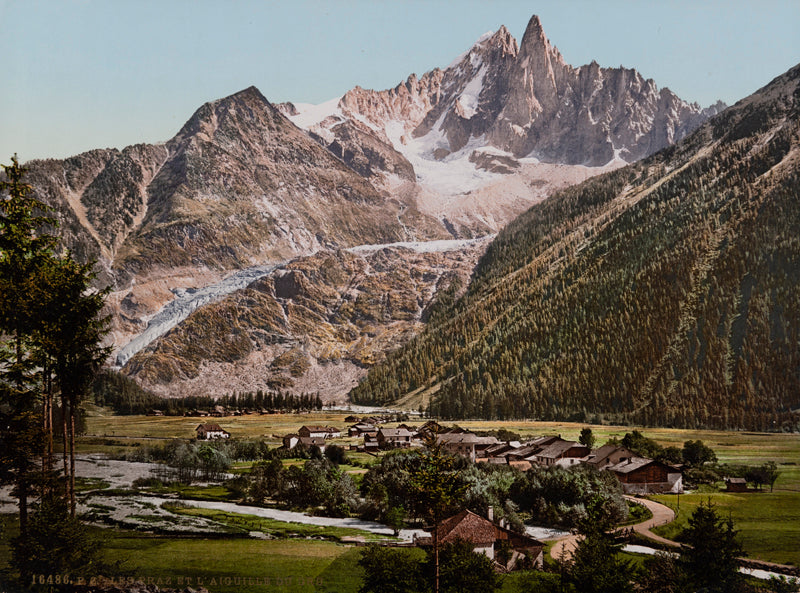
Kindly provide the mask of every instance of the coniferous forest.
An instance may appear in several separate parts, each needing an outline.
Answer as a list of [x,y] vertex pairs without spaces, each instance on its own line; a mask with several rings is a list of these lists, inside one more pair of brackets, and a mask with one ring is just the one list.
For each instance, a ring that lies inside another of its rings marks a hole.
[[800,133],[800,67],[795,68],[712,120],[683,142],[636,163],[568,189],[531,208],[499,234],[477,266],[465,295],[429,322],[425,331],[373,369],[351,394],[356,403],[386,404],[416,390],[431,392],[430,413],[446,418],[609,420],[653,425],[770,430],[797,426],[800,409]]

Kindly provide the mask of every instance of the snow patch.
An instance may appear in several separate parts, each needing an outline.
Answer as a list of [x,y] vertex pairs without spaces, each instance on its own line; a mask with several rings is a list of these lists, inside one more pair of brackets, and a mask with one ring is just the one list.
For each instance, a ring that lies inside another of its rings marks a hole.
[[476,114],[479,101],[479,97],[483,89],[483,83],[487,70],[486,66],[482,66],[475,77],[467,84],[458,99],[466,119],[470,119]]
[[468,50],[458,55],[450,64],[447,68],[447,70],[457,67],[468,54],[476,47],[493,36],[495,32],[493,31],[488,31],[481,36]]
[[419,138],[407,138],[407,144],[400,142],[405,130],[401,121],[391,121],[386,124],[385,131],[393,145],[412,165],[417,175],[418,182],[433,191],[448,195],[461,194],[477,189],[501,177],[499,173],[492,173],[476,168],[469,158],[473,151],[486,145],[485,136],[471,138],[464,148],[439,160],[434,157],[434,151],[441,149],[449,150],[449,141],[441,130],[441,126],[447,111],[445,111],[428,134]]
[[307,130],[314,126],[319,125],[322,121],[331,116],[337,116],[344,119],[344,116],[338,106],[341,97],[337,97],[323,103],[316,105],[304,103],[294,105],[299,114],[288,117],[299,128]]

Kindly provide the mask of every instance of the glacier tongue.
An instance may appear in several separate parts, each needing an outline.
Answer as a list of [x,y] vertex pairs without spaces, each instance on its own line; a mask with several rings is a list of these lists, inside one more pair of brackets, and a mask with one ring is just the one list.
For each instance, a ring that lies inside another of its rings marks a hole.
[[175,290],[176,298],[169,302],[150,320],[146,329],[118,351],[115,363],[120,367],[125,365],[135,354],[182,322],[195,310],[205,305],[219,300],[232,292],[246,287],[253,282],[265,276],[281,264],[271,264],[252,267],[236,272],[217,283],[198,289],[185,289]]

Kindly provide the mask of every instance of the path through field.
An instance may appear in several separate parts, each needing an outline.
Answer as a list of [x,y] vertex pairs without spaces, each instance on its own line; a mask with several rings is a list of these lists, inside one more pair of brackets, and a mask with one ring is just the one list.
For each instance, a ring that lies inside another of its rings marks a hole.
[[[651,518],[645,521],[623,529],[627,529],[631,528],[636,532],[641,534],[651,540],[674,547],[680,546],[677,542],[663,538],[651,532],[651,528],[668,523],[674,520],[675,514],[669,507],[648,499],[642,499],[626,496],[625,498],[638,504],[642,504],[650,510],[652,514]],[[569,559],[574,551],[581,536],[572,534],[560,540],[551,548],[551,556],[555,559]]]

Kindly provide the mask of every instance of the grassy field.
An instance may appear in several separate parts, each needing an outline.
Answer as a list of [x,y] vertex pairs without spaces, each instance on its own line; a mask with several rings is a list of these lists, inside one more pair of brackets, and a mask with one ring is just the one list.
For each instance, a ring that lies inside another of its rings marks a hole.
[[[688,519],[696,507],[702,502],[710,501],[715,505],[719,515],[724,519],[731,518],[749,557],[757,559],[786,564],[800,565],[800,497],[793,491],[739,493],[710,492],[684,494],[679,497],[668,495],[651,497],[676,511],[676,520],[669,524],[655,528],[653,532],[673,540],[687,524]],[[678,510],[678,497],[681,505]]]
[[361,573],[356,563],[358,556],[356,548],[325,541],[305,540],[195,539],[180,539],[144,536],[136,534],[121,534],[110,538],[104,547],[106,562],[123,561],[119,575],[142,577],[145,582],[150,578],[157,584],[158,578],[166,586],[166,579],[172,579],[172,586],[178,585],[178,579],[184,578],[184,585],[196,588],[203,586],[217,593],[244,593],[269,591],[294,592],[327,591],[344,593],[357,591],[361,580]]
[[[324,592],[329,593],[356,593],[360,587],[362,571],[357,564],[360,548],[310,539],[291,539],[257,540],[241,538],[216,539],[157,536],[122,530],[93,529],[94,533],[102,538],[104,569],[98,571],[103,576],[121,580],[131,578],[164,588],[205,587],[216,593],[262,593],[267,590],[288,593]],[[7,567],[10,559],[8,539],[17,533],[16,516],[0,514],[0,569]],[[87,580],[99,574],[73,575]]]

